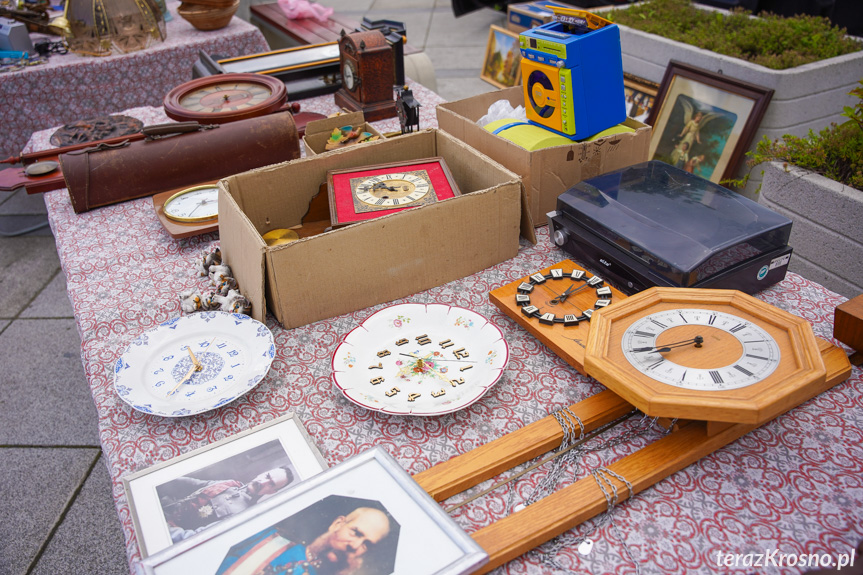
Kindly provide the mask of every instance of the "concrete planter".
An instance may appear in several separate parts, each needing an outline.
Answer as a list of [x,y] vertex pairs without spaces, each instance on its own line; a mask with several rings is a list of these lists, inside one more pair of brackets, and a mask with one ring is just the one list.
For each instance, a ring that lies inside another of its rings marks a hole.
[[794,250],[789,269],[851,299],[863,293],[863,269],[861,265],[863,250],[863,192],[849,187],[809,171],[793,166],[786,168],[781,162],[769,162],[756,167],[754,171],[765,170],[758,202],[794,220],[790,241]]
[[[805,136],[811,128],[817,131],[834,122],[840,123],[843,118],[839,115],[845,105],[852,106],[856,100],[847,94],[863,76],[863,51],[833,58],[785,70],[774,70],[620,25],[624,71],[654,82],[660,82],[670,60],[676,60],[733,78],[773,89],[774,95],[751,144],[751,150],[764,135],[773,140],[787,134]],[[754,171],[750,183],[743,193],[753,199],[760,179]],[[741,167],[738,178],[747,170]]]

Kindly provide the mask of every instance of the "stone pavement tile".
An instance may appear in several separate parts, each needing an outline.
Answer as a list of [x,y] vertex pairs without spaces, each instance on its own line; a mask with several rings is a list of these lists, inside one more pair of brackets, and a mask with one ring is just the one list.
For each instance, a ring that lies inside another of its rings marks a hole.
[[0,334],[2,334],[4,330],[11,322],[10,320],[0,320]]
[[435,0],[375,0],[371,9],[372,11],[393,10],[408,10],[429,12],[434,9]]
[[103,460],[96,463],[79,494],[30,575],[52,575],[72,572],[72,565],[76,573],[106,575],[129,575],[123,535],[114,503],[110,478]]
[[13,192],[4,200],[0,195],[0,214],[4,215],[13,214],[34,215],[47,214],[47,210],[44,199],[42,194],[28,194],[23,187]]
[[11,215],[4,215],[0,214],[0,241],[5,237],[49,236],[53,238],[51,230],[48,224],[47,216],[38,214],[30,215],[23,215],[19,214]]
[[[505,13],[487,9],[482,9],[458,18],[453,18],[451,10],[447,8],[437,8],[432,14],[432,18],[426,45],[430,47],[442,47],[487,46],[489,25],[494,24],[505,26],[506,18]],[[466,66],[481,68],[482,60],[478,62],[465,63],[461,66]]]
[[[95,448],[0,448],[0,457],[4,463],[0,467],[0,490],[4,495],[0,500],[0,569],[3,573],[24,574],[76,492],[99,455],[99,450]],[[67,568],[61,573],[72,573]]]
[[65,276],[60,270],[57,274],[45,288],[27,308],[21,313],[19,317],[24,318],[72,318],[74,314],[66,289],[66,283]]
[[97,414],[84,373],[80,355],[80,341],[74,319],[17,319],[0,334],[0,389],[0,445],[76,445],[99,446]]
[[0,237],[0,318],[13,318],[27,306],[36,294],[40,292],[60,268],[60,264],[53,237],[53,236]]
[[476,76],[467,77],[451,76],[437,76],[437,82],[438,94],[448,102],[456,101],[483,93],[490,92],[498,89],[478,77],[479,70],[471,72]]

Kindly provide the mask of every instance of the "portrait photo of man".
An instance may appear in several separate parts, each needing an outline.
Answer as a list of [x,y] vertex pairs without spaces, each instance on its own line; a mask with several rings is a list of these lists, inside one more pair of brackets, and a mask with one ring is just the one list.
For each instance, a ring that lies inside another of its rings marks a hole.
[[181,541],[222,520],[244,510],[289,486],[300,481],[297,473],[278,441],[273,441],[243,453],[227,458],[188,475],[177,478],[156,487],[163,514],[173,542]]
[[382,504],[378,501],[344,496],[330,495],[272,526],[260,531],[231,547],[222,561],[215,575],[388,575],[393,572],[400,527]]

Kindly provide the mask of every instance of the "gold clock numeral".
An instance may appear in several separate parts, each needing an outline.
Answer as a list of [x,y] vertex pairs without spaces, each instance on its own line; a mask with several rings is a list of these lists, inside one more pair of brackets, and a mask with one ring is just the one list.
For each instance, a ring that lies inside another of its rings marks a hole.
[[466,382],[465,381],[463,377],[461,377],[457,379],[450,380],[452,387],[456,387],[458,385],[462,385]]
[[400,389],[396,387],[392,387],[389,391],[385,392],[386,397],[390,397],[394,396],[400,392]]
[[421,345],[426,345],[431,343],[431,339],[429,338],[428,337],[426,333],[415,338],[417,342]]
[[440,347],[444,349],[451,347],[454,345],[450,339],[446,339],[446,340],[439,342]]
[[473,366],[472,365],[468,365],[460,368],[460,371],[463,372],[467,370],[472,369]]
[[378,377],[370,379],[370,383],[373,385],[377,385],[383,382],[385,378],[381,377]]
[[373,365],[369,366],[369,369],[383,369],[382,363],[380,361],[377,365]]
[[409,340],[405,338],[401,338],[395,342],[395,345],[400,346],[404,345],[410,342],[409,341]]
[[390,351],[385,349],[386,350],[384,350],[377,352],[377,356],[382,358],[383,357],[390,355]]
[[412,402],[414,401],[422,395],[419,393],[415,393],[415,392],[409,394],[407,400],[408,402]]
[[469,357],[469,352],[464,349],[466,348],[460,348],[458,349],[453,351],[454,356],[458,359],[462,359],[468,357]]
[[431,392],[432,397],[436,397],[435,398],[445,395],[446,392],[444,388],[441,388],[440,391],[436,392]]

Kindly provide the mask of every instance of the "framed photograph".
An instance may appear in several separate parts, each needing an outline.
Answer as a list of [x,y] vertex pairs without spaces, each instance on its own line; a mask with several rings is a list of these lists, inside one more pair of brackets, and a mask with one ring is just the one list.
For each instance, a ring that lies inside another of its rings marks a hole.
[[487,555],[399,465],[383,448],[377,447],[364,452],[219,524],[142,561],[140,566],[144,573],[151,575],[229,575],[271,573],[322,575],[385,575],[407,573],[414,575],[456,575],[471,572],[488,561]]
[[323,471],[327,465],[298,419],[290,414],[125,477],[123,481],[142,557],[146,557],[209,528],[228,518],[265,501],[286,489]]
[[659,85],[655,83],[624,72],[624,87],[627,116],[632,118],[640,122],[645,123],[652,109],[659,89]]
[[499,88],[512,87],[521,83],[521,62],[522,56],[520,51],[518,34],[496,25],[491,25],[484,63],[480,78]]
[[773,90],[730,78],[672,60],[665,72],[654,107],[646,122],[654,127],[648,157],[674,165],[716,183],[734,176],[773,95]]

